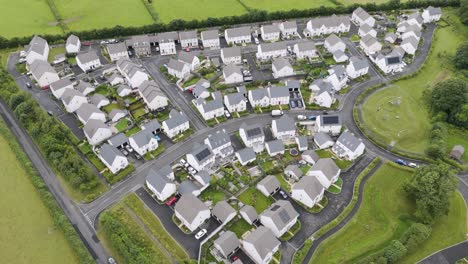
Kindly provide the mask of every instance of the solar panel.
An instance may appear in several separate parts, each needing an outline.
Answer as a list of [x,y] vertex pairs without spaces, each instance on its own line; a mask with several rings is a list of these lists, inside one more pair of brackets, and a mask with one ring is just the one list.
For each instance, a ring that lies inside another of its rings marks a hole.
[[290,216],[285,209],[283,209],[279,212],[279,216],[280,218],[283,222],[284,223],[290,222],[288,221],[292,218]]
[[260,134],[261,134],[261,128],[259,127],[255,127],[257,128],[254,128],[247,130],[247,136],[250,137],[256,136]]
[[195,155],[198,160],[198,161],[202,161],[203,160],[211,154],[211,151],[207,148],[203,149],[202,151]]
[[323,116],[322,119],[323,119],[323,123],[324,125],[333,124],[338,124],[339,122],[339,116]]
[[387,58],[387,63],[389,64],[393,64],[400,63],[400,57],[389,57],[391,58]]

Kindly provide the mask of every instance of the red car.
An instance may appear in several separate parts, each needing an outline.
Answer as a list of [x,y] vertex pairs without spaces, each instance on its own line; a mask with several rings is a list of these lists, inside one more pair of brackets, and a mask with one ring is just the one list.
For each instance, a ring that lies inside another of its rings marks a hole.
[[176,197],[172,197],[167,201],[166,202],[167,207],[168,206],[172,206],[177,200],[177,198]]

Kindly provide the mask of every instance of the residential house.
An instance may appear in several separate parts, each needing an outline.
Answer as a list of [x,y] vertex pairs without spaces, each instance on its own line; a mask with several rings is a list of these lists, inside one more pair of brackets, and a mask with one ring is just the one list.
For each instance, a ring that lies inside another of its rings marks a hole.
[[185,48],[198,47],[198,40],[197,31],[193,30],[194,31],[185,31],[179,32],[179,40],[182,48]]
[[375,25],[376,20],[363,9],[364,8],[359,7],[353,11],[352,15],[351,20],[359,26],[366,24],[372,27]]
[[115,174],[127,167],[129,164],[127,158],[115,147],[106,143],[104,143],[100,149],[99,155],[98,156],[100,160],[104,163],[111,173]]
[[257,107],[266,107],[270,106],[270,100],[268,90],[265,88],[258,88],[260,89],[256,89],[250,90],[248,92],[248,99],[250,103],[253,108]]
[[309,87],[310,90],[312,90],[312,94],[310,98],[310,103],[314,103],[320,106],[330,108],[332,104],[333,104],[335,100],[334,95],[334,90],[333,85],[329,82],[323,79],[316,79]]
[[295,139],[296,144],[297,144],[299,152],[300,151],[306,151],[308,148],[308,140],[306,136],[297,136]]
[[181,52],[180,54],[179,52],[178,60],[183,62],[189,65],[190,69],[190,71],[194,71],[198,69],[200,66],[200,60],[198,57],[191,53],[185,52]]
[[346,73],[346,68],[342,65],[336,65],[334,66],[328,70],[329,74],[326,79],[333,87],[335,91],[339,91],[340,90],[347,85],[348,80],[348,76]]
[[242,93],[236,92],[238,93],[233,93],[224,95],[224,103],[229,112],[243,112],[247,110],[247,100]]
[[288,59],[281,57],[273,59],[272,67],[273,77],[276,78],[281,78],[290,76],[294,75],[294,70]]
[[167,119],[162,122],[162,127],[164,131],[169,138],[173,138],[178,135],[186,131],[190,128],[189,121],[187,117],[183,112],[179,112],[174,109],[172,109],[169,114],[169,118]]
[[285,42],[276,42],[272,43],[264,43],[257,46],[257,50],[256,57],[259,60],[268,60],[279,57],[284,57],[288,55],[287,47]]
[[116,123],[117,122],[123,118],[127,116],[128,116],[128,111],[124,109],[112,109],[109,114],[109,118],[112,122]]
[[215,133],[213,134],[209,134],[207,138],[204,140],[205,144],[209,146],[214,155],[218,156],[222,158],[226,158],[234,153],[234,149],[233,149],[230,137],[226,132],[224,129],[223,130],[219,130]]
[[76,54],[80,52],[81,44],[80,39],[76,36],[72,34],[67,38],[65,47],[67,55],[68,54]]
[[237,215],[237,211],[230,205],[224,200],[223,200],[216,203],[211,212],[213,217],[220,223],[222,224],[226,224],[232,220]]
[[406,38],[401,42],[400,47],[407,53],[411,55],[415,55],[417,49],[419,44],[419,40],[416,38],[412,36]]
[[157,140],[149,130],[143,130],[139,131],[131,136],[129,138],[129,143],[132,148],[141,156],[143,156],[147,153],[153,151],[157,149],[159,145]]
[[269,228],[262,226],[260,226],[249,234],[241,243],[243,249],[248,256],[257,264],[265,264],[269,263],[273,259],[273,255],[278,251],[281,244],[279,240],[275,236]]
[[158,43],[159,49],[161,55],[173,55],[177,53],[175,42],[179,40],[179,36],[177,32],[163,32],[165,33],[160,33],[156,35],[155,39]]
[[424,10],[422,14],[423,22],[425,23],[429,23],[439,21],[441,17],[442,13],[442,11],[440,7],[435,8],[431,6],[427,7],[429,8],[424,9]]
[[123,77],[119,74],[117,73],[113,73],[108,79],[108,81],[111,86],[115,86],[119,84],[123,84],[125,81]]
[[130,87],[135,88],[139,87],[144,81],[148,81],[149,77],[147,73],[143,70],[141,66],[134,63],[129,59],[127,58],[121,58],[116,63],[118,71],[126,78],[127,82],[130,86]]
[[191,194],[184,194],[176,204],[174,208],[175,215],[182,223],[186,227],[192,232],[193,232],[202,224],[211,217],[210,211],[208,207],[201,201],[198,198]]
[[382,48],[382,44],[374,37],[370,35],[365,35],[367,36],[362,37],[360,41],[360,46],[367,55],[375,54],[375,53],[379,52]]
[[82,94],[76,90],[72,89],[66,89],[61,98],[62,102],[64,105],[67,112],[72,113],[76,111],[83,104],[87,103],[88,101],[86,97]]
[[286,177],[292,178],[296,180],[298,180],[303,175],[302,171],[299,167],[298,165],[294,165],[290,164],[284,169],[284,173]]
[[205,48],[219,49],[220,47],[220,41],[219,34],[218,30],[208,30],[206,31],[202,31],[201,34],[201,38],[204,49]]
[[349,78],[354,79],[363,76],[367,74],[369,69],[369,65],[368,61],[364,58],[361,58],[357,56],[353,56],[350,60],[348,65],[346,67],[346,74],[347,74]]
[[283,38],[291,36],[295,36],[299,35],[298,33],[298,29],[297,24],[295,20],[290,20],[292,21],[285,21],[280,23],[279,26],[280,31]]
[[320,149],[324,149],[329,148],[333,146],[335,142],[333,140],[327,133],[323,132],[316,132],[314,136],[314,142],[317,146]]
[[73,84],[70,80],[69,78],[64,78],[59,80],[58,80],[50,84],[49,88],[52,93],[57,99],[61,99],[62,96],[66,89],[73,89]]
[[292,188],[291,193],[291,197],[298,202],[308,208],[312,208],[313,207],[320,202],[323,198],[324,193],[325,189],[318,179],[318,178],[314,177],[310,177],[306,176],[301,178]]
[[271,25],[262,25],[260,29],[262,39],[265,41],[278,41],[280,37],[280,31],[281,33],[279,26],[275,24]]
[[280,190],[280,183],[276,177],[272,175],[268,175],[259,182],[257,183],[256,187],[261,193],[267,197],[271,196]]
[[126,84],[122,84],[117,88],[117,92],[118,96],[123,97],[125,97],[131,94],[132,93],[132,89]]
[[272,86],[267,88],[268,94],[268,96],[270,100],[270,105],[288,105],[290,100],[290,95],[289,90],[287,87],[283,86]]
[[244,166],[256,160],[256,155],[252,147],[247,147],[236,152],[235,155],[237,159],[242,166]]
[[76,57],[76,62],[77,64],[83,72],[88,72],[93,70],[102,66],[102,65],[98,56],[94,50],[79,54]]
[[239,134],[243,142],[246,147],[252,147],[253,149],[256,153],[263,151],[265,139],[265,136],[262,127],[254,125],[247,126],[244,122],[239,129]]
[[151,48],[150,39],[148,35],[139,35],[137,36],[133,36],[129,39],[125,41],[125,43],[128,47],[133,49],[135,56],[139,57],[150,56],[151,56]]
[[338,50],[340,50],[344,52],[346,49],[346,44],[337,36],[334,34],[332,34],[326,38],[324,42],[324,46],[327,50],[328,52],[333,53],[337,51]]
[[302,42],[294,44],[293,49],[294,54],[296,55],[297,59],[303,59],[316,58],[319,56],[316,46],[315,48],[315,43],[312,41],[305,41],[307,42]]
[[338,115],[319,115],[321,116],[317,116],[316,120],[315,129],[316,127],[316,132],[323,132],[328,133],[333,135],[337,135],[340,134],[342,126],[340,118]]
[[376,55],[371,57],[371,59],[379,68],[381,70],[386,74],[391,73],[401,72],[403,69],[404,65],[402,59],[402,57],[400,53],[396,52],[395,48],[390,54],[386,55],[379,53]]
[[225,30],[225,38],[228,45],[232,44],[236,44],[251,43],[251,28],[247,26],[246,27],[242,27],[230,28]]
[[220,52],[222,62],[225,64],[231,64],[229,63],[236,64],[240,64],[242,61],[241,52],[241,48],[239,47],[231,47],[229,48],[225,48],[221,49],[221,54]]
[[190,65],[178,60],[172,59],[170,59],[170,60],[167,67],[168,71],[168,75],[169,74],[179,79],[184,79],[188,77],[190,73]]
[[118,61],[119,60],[123,58],[124,59],[129,59],[128,51],[127,50],[127,46],[122,42],[118,43],[110,44],[109,43],[106,47],[107,52],[112,62]]
[[146,181],[146,185],[148,188],[156,197],[161,202],[166,200],[176,193],[176,184],[164,175],[159,172],[159,170],[151,169],[147,172]]
[[30,71],[32,76],[37,83],[39,87],[47,87],[51,84],[59,80],[59,76],[53,67],[46,61],[38,59],[35,59],[31,64],[27,65],[28,70]]
[[97,120],[91,119],[84,125],[83,129],[85,136],[90,144],[94,146],[95,146],[111,137],[112,136],[112,132],[110,128],[103,122],[101,120]]
[[314,165],[320,158],[317,153],[313,150],[305,150],[301,155],[302,159],[308,163],[312,165]]
[[285,149],[284,144],[282,140],[272,140],[274,141],[269,141],[265,143],[265,145],[267,152],[271,157],[275,156],[279,154],[284,154]]
[[398,36],[397,37],[396,33],[392,32],[388,32],[384,37],[384,40],[392,44],[397,40]]
[[214,118],[223,116],[224,114],[224,107],[222,98],[219,94],[219,96],[215,96],[213,97],[217,97],[210,101],[204,100],[206,99],[200,98],[196,99],[194,103],[197,109],[205,120],[209,120]]
[[336,50],[338,51],[333,52],[333,58],[335,61],[335,62],[339,63],[347,61],[349,58],[346,54],[346,53],[341,50]]
[[253,206],[249,205],[244,205],[239,211],[239,212],[241,216],[245,221],[251,225],[253,225],[255,222],[259,221],[258,216],[258,214]]
[[26,54],[26,57],[25,57],[27,65],[31,65],[35,60],[40,60],[44,62],[47,62],[49,53],[49,46],[46,40],[36,35],[35,35],[24,49]]
[[304,33],[306,37],[311,37],[330,34],[333,33],[338,34],[342,33],[349,32],[350,28],[350,18],[346,15],[341,16],[331,15],[333,16],[321,17],[315,18],[308,21]]
[[145,103],[149,109],[153,111],[154,110],[160,109],[165,107],[168,106],[168,99],[167,97],[157,84],[153,81],[144,81],[138,88],[139,95],[142,97]]
[[87,123],[91,119],[95,120],[99,120],[103,122],[106,122],[106,114],[93,104],[85,103],[84,103],[77,109],[76,113],[79,120],[83,125]]
[[315,176],[324,188],[328,189],[334,183],[338,180],[341,171],[340,169],[331,158],[321,158],[310,168],[305,177]]
[[299,214],[294,208],[290,202],[286,200],[279,200],[274,203],[260,215],[260,220],[262,225],[270,229],[276,237],[280,238],[282,236],[292,227],[296,224],[299,216]]
[[337,140],[335,144],[331,150],[340,158],[350,160],[354,160],[363,154],[365,149],[365,146],[361,139],[357,138],[354,134],[347,130],[343,132]]
[[220,233],[220,235],[213,243],[214,248],[225,258],[229,258],[240,246],[240,242],[236,235],[236,234],[231,231],[225,231]]
[[363,25],[359,27],[358,34],[361,37],[363,37],[367,35],[370,35],[375,38],[377,37],[377,31],[371,26],[367,24],[363,24]]
[[204,144],[203,145],[196,143],[198,144],[195,144],[191,152],[186,154],[186,159],[189,164],[195,169],[198,171],[206,169],[208,169],[214,164],[215,160],[215,156],[214,154],[208,145]]
[[241,67],[235,64],[229,64],[223,68],[223,77],[225,81],[226,84],[242,83],[244,80],[242,72]]
[[296,133],[296,125],[294,120],[287,114],[277,119],[272,120],[272,132],[273,136],[277,139],[284,140],[294,138]]
[[89,100],[90,102],[91,103],[95,105],[99,108],[110,104],[109,98],[108,100],[104,95],[96,93],[97,94],[92,95]]

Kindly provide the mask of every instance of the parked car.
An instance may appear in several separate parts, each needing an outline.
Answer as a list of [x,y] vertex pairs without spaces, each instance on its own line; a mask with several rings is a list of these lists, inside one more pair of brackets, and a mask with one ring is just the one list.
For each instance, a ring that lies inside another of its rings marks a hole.
[[142,158],[139,154],[135,153],[135,157],[138,161],[139,160]]
[[172,197],[167,200],[165,204],[168,206],[172,206],[177,200],[178,199],[174,196]]
[[305,120],[308,118],[306,116],[302,115],[298,115],[297,118],[299,120]]
[[133,149],[130,145],[126,145],[125,148],[127,151],[131,153],[132,151],[133,153]]
[[199,231],[195,236],[196,239],[198,240],[204,236],[207,232],[207,230],[205,229],[203,229]]
[[407,162],[401,159],[397,159],[396,161],[395,159],[395,163],[396,163],[403,166],[408,166]]
[[280,190],[279,193],[282,197],[283,199],[287,199],[288,197],[288,195],[282,190]]

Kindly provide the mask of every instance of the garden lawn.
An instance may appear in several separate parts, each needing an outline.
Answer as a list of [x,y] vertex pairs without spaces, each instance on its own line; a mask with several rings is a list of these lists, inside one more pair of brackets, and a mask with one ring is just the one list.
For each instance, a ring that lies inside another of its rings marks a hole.
[[331,7],[336,5],[331,2],[332,1],[326,0],[316,0],[312,1],[308,0],[242,0],[242,2],[252,9],[258,9],[270,11],[284,11],[292,9],[304,9],[317,8],[321,6],[327,6]]
[[2,263],[36,263],[40,264],[53,263],[79,263],[63,234],[55,226],[47,208],[43,204],[39,195],[30,181],[28,176],[23,168],[10,148],[7,141],[0,135],[0,163],[2,169],[0,173],[0,210],[2,213],[0,215],[0,233],[2,234],[0,238],[0,255],[2,259]]
[[194,19],[205,19],[211,17],[219,17],[239,15],[246,13],[247,11],[237,0],[199,0],[195,1],[175,0],[170,1],[164,0],[153,0],[152,3],[154,9],[158,15],[161,22],[167,23],[175,19],[193,20]]
[[[418,75],[408,79],[399,81],[393,84],[388,88],[379,91],[370,96],[363,105],[362,112],[365,127],[377,136],[375,137],[386,144],[394,145],[396,148],[416,153],[423,153],[428,143],[428,134],[430,127],[429,114],[425,107],[421,98],[424,90],[433,86],[437,83],[454,75],[452,62],[445,57],[440,57],[440,55],[445,54],[453,56],[459,44],[463,41],[463,36],[468,36],[468,27],[463,27],[451,9],[444,9],[443,13],[445,18],[452,25],[444,28],[438,28],[432,46],[432,51],[427,60],[423,68]],[[397,105],[398,98],[400,98],[400,106]]]
[[[388,164],[384,164],[368,181],[365,186],[362,203],[353,219],[340,230],[320,245],[310,263],[345,263],[354,262],[384,247],[393,239],[398,239],[411,224],[410,215],[414,210],[414,205],[406,197],[401,185],[411,177],[411,173]],[[459,205],[463,203],[459,194],[453,198],[449,216],[441,218],[434,228],[431,238],[413,253],[405,257],[413,263],[421,255],[428,255],[424,252],[433,252],[446,246],[460,241],[466,232],[466,208]],[[451,234],[442,239],[443,234]],[[340,248],[339,252],[335,248]]]
[[259,191],[254,187],[250,187],[239,195],[238,198],[242,203],[250,205],[254,207],[259,214],[263,212],[266,209],[273,203],[273,199],[271,197],[267,197],[265,196]]
[[101,28],[112,27],[117,25],[128,26],[139,26],[153,23],[153,20],[141,0],[98,0],[100,1],[90,0],[73,1],[63,0],[54,0],[57,7],[66,24],[70,30],[89,30]]
[[27,36],[35,34],[61,34],[61,28],[54,25],[55,19],[45,0],[16,0],[14,1],[3,1],[0,10],[0,15],[2,22],[0,25],[0,35],[7,38]]

